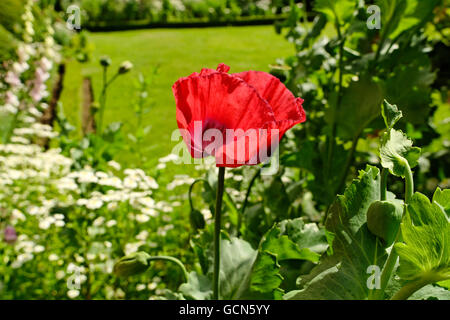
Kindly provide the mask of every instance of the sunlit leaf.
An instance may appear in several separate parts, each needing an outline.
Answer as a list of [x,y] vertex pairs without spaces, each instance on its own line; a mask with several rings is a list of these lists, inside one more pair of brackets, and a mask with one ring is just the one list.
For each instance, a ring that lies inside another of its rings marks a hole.
[[402,241],[395,245],[395,249],[400,257],[400,265],[398,270],[398,274],[403,280],[414,281],[420,279],[424,279],[431,283],[450,279],[450,222],[441,206],[434,202],[430,203],[429,199],[424,195],[418,192],[413,195],[411,201],[407,204],[406,214],[401,225],[401,229]]
[[412,146],[412,141],[407,138],[402,132],[392,129],[386,133],[383,138],[380,149],[380,153],[381,163],[383,167],[388,169],[393,175],[404,177],[406,172],[406,166],[408,163],[410,168],[416,167],[421,152],[420,148]]
[[368,276],[367,267],[374,265],[382,268],[387,255],[384,246],[380,240],[367,229],[366,213],[371,203],[380,197],[379,169],[369,166],[366,170],[361,172],[359,179],[354,181],[346,190],[344,195],[339,195],[329,211],[330,215],[326,222],[326,229],[334,235],[332,246],[333,251],[332,255],[324,255],[312,272],[301,279],[300,290],[292,291],[285,295],[285,299],[367,299],[371,291],[367,285]]

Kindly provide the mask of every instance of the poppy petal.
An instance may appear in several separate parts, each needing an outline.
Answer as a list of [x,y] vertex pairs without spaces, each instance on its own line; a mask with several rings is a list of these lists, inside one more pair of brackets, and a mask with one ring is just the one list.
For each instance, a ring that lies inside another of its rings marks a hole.
[[294,96],[279,79],[268,73],[257,71],[248,71],[246,72],[238,73],[232,75],[242,78],[247,83],[255,88],[258,92],[270,105],[275,115],[280,133],[280,139],[286,131],[295,125],[306,121],[306,115],[302,105],[303,99],[294,97]]
[[[203,135],[207,129],[215,129],[221,131],[224,137],[226,129],[236,130],[240,129],[246,132],[251,129],[258,129],[266,127],[268,123],[275,124],[275,117],[269,104],[257,92],[254,88],[241,79],[222,72],[208,72],[198,75],[192,75],[187,78],[182,78],[175,83],[173,87],[177,108],[177,120],[179,128],[188,131],[191,137],[183,136],[193,157],[204,157],[203,152],[207,146],[204,142]],[[243,162],[253,155],[257,153],[258,145],[249,145],[244,156],[239,152],[238,158]],[[237,159],[231,155],[219,152],[216,157],[221,153],[223,157]],[[201,130],[196,129],[196,124],[200,123]],[[228,71],[225,65],[219,70]],[[228,166],[229,159],[224,164]],[[232,150],[238,148],[233,146]],[[237,144],[236,142],[226,142]]]

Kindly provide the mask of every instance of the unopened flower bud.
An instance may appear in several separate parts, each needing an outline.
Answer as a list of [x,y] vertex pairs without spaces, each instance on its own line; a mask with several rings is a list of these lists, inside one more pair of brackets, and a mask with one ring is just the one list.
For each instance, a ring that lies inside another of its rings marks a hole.
[[107,67],[111,65],[111,59],[107,56],[103,56],[102,58],[101,56],[100,63],[103,67]]
[[114,268],[114,272],[117,276],[126,277],[144,272],[149,266],[149,261],[150,255],[144,252],[136,252],[121,258],[115,265]]
[[119,68],[119,74],[124,74],[128,72],[133,68],[133,64],[129,61],[123,61]]

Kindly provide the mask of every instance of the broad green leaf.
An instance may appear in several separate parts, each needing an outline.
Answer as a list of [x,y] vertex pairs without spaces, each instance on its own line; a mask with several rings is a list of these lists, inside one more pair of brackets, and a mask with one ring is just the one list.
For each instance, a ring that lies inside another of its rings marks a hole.
[[[344,89],[341,103],[339,109],[335,110],[335,119],[337,127],[337,132],[340,137],[347,140],[352,140],[361,134],[362,130],[366,128],[371,122],[379,116],[380,112],[380,107],[382,100],[382,88],[378,83],[373,81],[368,76],[362,76],[358,81],[352,82],[348,87]],[[333,112],[335,107],[329,111]]]
[[[392,15],[386,14],[385,21],[385,25],[389,26],[388,34],[390,39],[394,39],[403,32],[420,24],[427,16],[431,15],[434,8],[441,0],[429,0],[425,1],[409,0],[385,0],[383,1],[379,1],[381,4],[381,12],[384,13],[392,12]],[[389,25],[389,18],[393,21]]]
[[183,296],[189,299],[198,300],[207,300],[212,298],[213,291],[212,290],[212,286],[211,282],[209,278],[203,275],[193,272],[189,273],[188,282],[181,285],[179,289]]
[[406,172],[406,164],[408,163],[411,169],[417,165],[420,154],[420,148],[414,147],[412,145],[412,141],[407,138],[402,132],[392,129],[384,135],[380,150],[381,165],[386,168],[394,175],[404,177]]
[[387,256],[385,248],[380,240],[367,229],[366,213],[371,203],[380,198],[380,180],[378,168],[368,166],[366,170],[361,172],[358,180],[354,180],[343,195],[339,195],[330,209],[328,218],[325,226],[328,232],[333,233],[332,253],[322,256],[320,262],[310,273],[301,279],[300,290],[292,291],[285,295],[285,299],[368,299],[370,291],[366,283],[370,275],[367,271],[368,267],[374,265],[382,267]]
[[[222,239],[221,244],[220,291],[219,295],[221,299],[227,299],[231,300],[240,298],[247,292],[250,282],[252,268],[256,260],[258,254],[257,250],[253,249],[249,243],[240,239],[232,237],[230,240],[226,239]],[[212,276],[212,267],[209,274]]]
[[425,280],[431,283],[450,279],[450,222],[446,215],[443,208],[435,202],[431,203],[427,197],[420,193],[416,192],[407,206],[406,213],[401,226],[402,241],[395,245],[395,249],[399,255],[400,259],[400,263],[398,273],[402,280],[412,281]]
[[267,233],[262,241],[261,248],[263,251],[271,253],[275,255],[279,261],[294,259],[297,260],[308,260],[312,262],[318,262],[320,255],[314,252],[308,248],[306,243],[304,244],[305,246],[301,248],[295,243],[286,235],[281,235],[280,228],[274,227]]
[[249,291],[258,293],[256,294],[247,294],[246,298],[264,298],[264,297],[273,299],[277,297],[281,299],[282,291],[278,289],[283,279],[279,272],[280,270],[280,266],[277,261],[277,257],[274,255],[267,252],[264,252],[259,254],[252,269],[250,285]]
[[301,250],[306,248],[318,254],[324,253],[328,248],[328,243],[325,230],[318,227],[316,223],[311,223],[305,224],[301,218],[290,220],[285,220],[280,223],[280,228],[281,234],[287,235]]
[[355,11],[357,2],[350,0],[316,0],[314,9],[319,12],[325,14],[328,20],[336,24],[342,25],[349,21]]
[[[421,124],[425,122],[431,110],[428,106],[431,102],[430,96],[431,90],[430,86],[434,81],[437,75],[432,70],[431,61],[424,52],[420,52],[418,48],[411,48],[406,52],[395,52],[387,62],[392,63],[397,62],[397,64],[391,66],[393,69],[392,75],[387,78],[384,84],[385,97],[389,101],[398,105],[402,111],[404,120],[416,124]],[[397,60],[401,61],[399,64]]]
[[450,189],[446,189],[442,190],[439,188],[437,188],[433,196],[433,202],[436,203],[442,207],[446,213],[448,218],[450,218]]
[[387,129],[389,130],[393,128],[396,123],[400,120],[402,116],[402,112],[398,110],[397,106],[389,104],[388,101],[384,100],[382,106],[382,115]]
[[[281,299],[282,291],[278,289],[283,279],[280,273],[279,261],[288,260],[308,260],[314,262],[318,261],[319,255],[308,248],[300,248],[285,235],[282,235],[278,226],[274,226],[263,238],[258,249],[254,250],[248,242],[234,237],[228,238],[222,234],[221,247],[220,296],[221,299]],[[209,260],[207,276],[190,273],[188,282],[180,286],[180,291],[187,299],[211,299],[211,281],[213,274],[213,263]],[[211,246],[208,252],[211,259],[213,255]],[[204,254],[203,249],[200,253]]]

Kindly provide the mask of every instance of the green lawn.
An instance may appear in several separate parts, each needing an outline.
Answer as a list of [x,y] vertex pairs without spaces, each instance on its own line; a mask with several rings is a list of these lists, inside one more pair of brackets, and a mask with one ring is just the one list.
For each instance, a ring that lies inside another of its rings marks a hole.
[[[71,122],[80,128],[81,103],[82,99],[81,85],[83,76],[89,75],[93,77],[96,99],[100,92],[101,78],[102,72],[97,60],[103,55],[108,55],[112,60],[111,70],[115,71],[123,60],[130,60],[135,66],[132,72],[121,77],[113,84],[109,92],[105,117],[105,123],[116,121],[124,122],[126,131],[132,130],[135,123],[132,102],[136,95],[135,82],[139,73],[149,75],[155,65],[160,64],[159,73],[149,93],[155,102],[153,108],[145,117],[145,125],[151,125],[152,128],[147,138],[146,144],[151,147],[151,154],[154,161],[170,153],[176,142],[170,141],[171,133],[177,128],[175,116],[175,104],[171,88],[174,82],[179,78],[200,70],[204,67],[215,68],[221,62],[228,64],[231,68],[230,72],[238,72],[246,70],[270,71],[268,65],[274,62],[277,58],[292,55],[295,49],[281,36],[276,34],[272,26],[253,26],[251,27],[232,27],[197,29],[172,29],[146,30],[91,34],[88,39],[94,46],[91,62],[83,64],[73,61],[69,63],[65,80],[65,86],[62,97],[65,112]],[[118,159],[132,166],[134,160],[132,155],[125,154]]]

